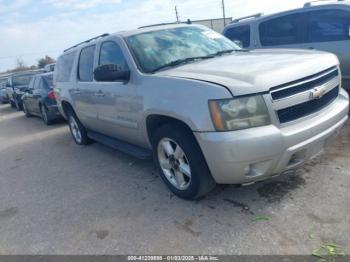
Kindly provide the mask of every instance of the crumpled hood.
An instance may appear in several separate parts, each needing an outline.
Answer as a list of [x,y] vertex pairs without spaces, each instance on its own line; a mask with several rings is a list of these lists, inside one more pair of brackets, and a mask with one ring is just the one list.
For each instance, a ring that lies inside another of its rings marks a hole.
[[339,62],[336,56],[327,52],[290,49],[263,49],[247,52],[238,52],[220,57],[196,62],[181,66],[168,70],[162,71],[156,74],[171,77],[176,77],[192,79],[214,83],[224,86],[235,96],[257,93],[266,92],[273,87],[288,83],[317,73],[339,64]]

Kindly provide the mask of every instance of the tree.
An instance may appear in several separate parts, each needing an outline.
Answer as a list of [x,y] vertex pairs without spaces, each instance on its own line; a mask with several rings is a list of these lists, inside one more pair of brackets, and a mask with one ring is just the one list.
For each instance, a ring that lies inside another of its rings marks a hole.
[[50,56],[46,55],[45,57],[38,60],[38,67],[40,68],[44,68],[46,65],[51,64],[56,62],[55,59],[51,58]]
[[28,70],[28,68],[25,63],[21,57],[19,57],[18,59],[17,57],[15,69],[14,70],[15,72]]

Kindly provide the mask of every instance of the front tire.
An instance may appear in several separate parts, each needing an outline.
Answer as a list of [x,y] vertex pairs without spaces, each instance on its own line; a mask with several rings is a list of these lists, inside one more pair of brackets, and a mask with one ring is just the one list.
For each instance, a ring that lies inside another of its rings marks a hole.
[[68,110],[67,114],[70,131],[74,140],[76,144],[81,145],[87,145],[91,143],[91,140],[88,138],[86,129],[79,120],[73,110]]
[[202,197],[213,189],[216,184],[210,173],[210,172],[200,148],[191,131],[179,124],[175,124],[171,125],[164,125],[157,130],[152,140],[153,154],[156,166],[160,173],[161,177],[170,190],[179,197],[188,200],[194,200]]
[[16,108],[16,106],[15,101],[14,103],[11,99],[10,101],[10,105],[12,108]]

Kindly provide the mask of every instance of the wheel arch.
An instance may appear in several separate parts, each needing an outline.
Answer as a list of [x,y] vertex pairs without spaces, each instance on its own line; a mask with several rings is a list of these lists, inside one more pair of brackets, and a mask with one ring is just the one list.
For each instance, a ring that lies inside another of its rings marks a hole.
[[192,133],[193,131],[189,124],[175,117],[161,114],[151,114],[147,116],[146,120],[146,124],[147,138],[150,144],[151,144],[153,135],[155,134],[156,130],[160,128],[162,126],[167,124],[171,124],[180,126],[186,129],[190,132]]

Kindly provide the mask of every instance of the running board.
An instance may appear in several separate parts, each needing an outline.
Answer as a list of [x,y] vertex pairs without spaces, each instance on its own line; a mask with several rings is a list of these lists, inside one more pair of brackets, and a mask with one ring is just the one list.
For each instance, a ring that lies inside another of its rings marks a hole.
[[152,159],[152,151],[147,149],[145,149],[117,139],[95,132],[91,131],[88,131],[88,137],[107,146],[108,146],[122,152],[140,159],[147,160]]

